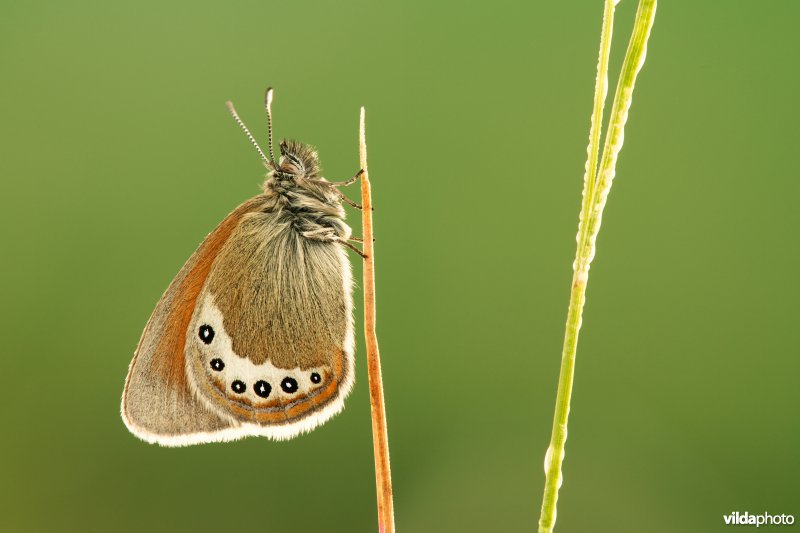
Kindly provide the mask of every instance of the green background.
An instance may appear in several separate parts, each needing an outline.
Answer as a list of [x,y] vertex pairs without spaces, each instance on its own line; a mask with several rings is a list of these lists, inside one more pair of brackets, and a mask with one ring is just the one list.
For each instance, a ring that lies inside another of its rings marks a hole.
[[[197,244],[237,204],[257,193],[265,170],[223,105],[228,98],[263,142],[262,90],[275,86],[275,134],[315,144],[329,179],[344,179],[356,172],[358,106],[366,105],[377,241],[378,315],[399,532],[534,531],[539,512],[570,280],[603,2],[374,3],[370,2],[97,2],[5,2],[0,17],[0,113],[2,362],[0,464],[0,531],[204,531],[376,531],[371,432],[361,322],[360,288],[356,293],[358,382],[343,414],[312,433],[281,444],[260,439],[171,450],[146,444],[129,435],[119,417],[119,397],[132,352],[156,300]],[[796,303],[799,293],[797,133],[799,115],[798,2],[663,1],[659,8],[645,66],[641,73],[589,283],[557,526],[558,531],[724,531],[722,516],[733,511],[800,515],[800,367]],[[635,2],[619,4],[611,69],[613,84],[632,25]],[[349,210],[358,235],[359,217]]]

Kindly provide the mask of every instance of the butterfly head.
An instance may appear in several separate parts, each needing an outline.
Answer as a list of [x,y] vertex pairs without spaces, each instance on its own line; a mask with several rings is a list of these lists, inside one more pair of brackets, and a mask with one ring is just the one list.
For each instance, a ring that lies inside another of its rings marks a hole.
[[292,140],[283,140],[279,146],[281,156],[277,165],[270,176],[277,179],[297,178],[304,179],[314,179],[319,177],[320,167],[317,153],[311,146]]

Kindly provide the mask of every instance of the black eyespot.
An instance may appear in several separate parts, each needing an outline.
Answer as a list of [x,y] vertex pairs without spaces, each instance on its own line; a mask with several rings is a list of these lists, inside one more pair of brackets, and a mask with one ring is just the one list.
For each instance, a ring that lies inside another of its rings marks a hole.
[[298,384],[295,378],[287,377],[282,380],[281,385],[282,390],[287,393],[295,393],[298,389]]
[[245,383],[239,380],[236,380],[232,382],[231,387],[233,391],[239,394],[245,392],[246,388],[246,387]]
[[313,372],[310,377],[312,383],[317,384],[321,382],[321,377],[319,373],[315,372]]
[[221,371],[223,370],[225,366],[224,362],[220,359],[219,358],[215,358],[210,361],[210,365],[213,370],[217,371]]
[[200,340],[206,344],[210,344],[215,336],[215,332],[211,326],[204,324],[199,329],[199,336]]
[[270,394],[272,389],[270,384],[266,381],[262,380],[258,380],[254,386],[254,390],[257,395],[262,398],[267,398]]

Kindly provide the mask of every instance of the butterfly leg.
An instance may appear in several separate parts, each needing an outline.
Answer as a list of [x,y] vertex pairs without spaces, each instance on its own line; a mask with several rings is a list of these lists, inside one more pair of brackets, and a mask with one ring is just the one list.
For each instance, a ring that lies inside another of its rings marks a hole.
[[345,239],[332,233],[329,228],[324,228],[326,229],[307,231],[302,233],[303,237],[313,240],[316,240],[322,242],[338,242],[344,245],[359,254],[362,258],[366,259],[367,256],[360,250]]
[[348,186],[354,183],[364,174],[364,170],[362,169],[356,173],[356,175],[348,180],[339,182],[330,182],[327,184],[334,188],[335,188],[336,192],[343,201],[355,208],[360,210],[363,209],[363,206],[351,200],[338,190],[338,187]]
[[347,186],[351,185],[357,181],[361,177],[365,170],[361,169],[356,173],[356,175],[349,179],[345,181],[337,182],[330,182],[330,185],[336,187]]
[[339,239],[338,242],[340,242],[355,252],[359,255],[364,259],[367,259],[368,256],[362,251],[355,246],[348,242],[347,240]]
[[363,206],[354,202],[344,195],[341,191],[337,190],[336,191],[341,199],[353,207],[360,210],[363,209]]

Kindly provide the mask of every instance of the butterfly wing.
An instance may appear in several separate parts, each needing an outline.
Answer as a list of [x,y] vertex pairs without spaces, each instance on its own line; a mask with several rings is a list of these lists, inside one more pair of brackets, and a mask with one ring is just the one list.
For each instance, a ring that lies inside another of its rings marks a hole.
[[307,240],[291,225],[271,212],[269,201],[261,195],[238,207],[211,233],[179,273],[158,304],[146,328],[130,368],[123,397],[122,416],[130,431],[146,441],[172,446],[234,439],[256,434],[283,440],[312,429],[340,411],[353,383],[352,277],[349,262],[340,244]]

